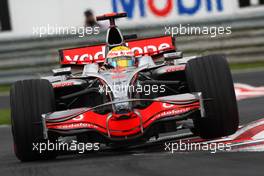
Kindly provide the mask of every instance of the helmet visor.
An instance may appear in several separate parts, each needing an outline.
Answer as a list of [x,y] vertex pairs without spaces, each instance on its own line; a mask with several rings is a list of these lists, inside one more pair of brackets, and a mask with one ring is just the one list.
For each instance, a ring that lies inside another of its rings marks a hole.
[[118,57],[110,59],[111,61],[109,62],[112,66],[116,68],[117,67],[121,67],[123,68],[130,67],[134,66],[134,61],[132,57],[124,56],[125,57],[121,56],[123,57]]

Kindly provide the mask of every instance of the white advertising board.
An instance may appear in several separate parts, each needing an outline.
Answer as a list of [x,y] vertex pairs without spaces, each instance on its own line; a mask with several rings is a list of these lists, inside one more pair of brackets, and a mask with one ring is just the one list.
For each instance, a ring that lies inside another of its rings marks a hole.
[[[120,26],[130,27],[161,24],[168,24],[186,21],[192,21],[199,22],[199,20],[204,19],[223,17],[229,18],[231,16],[238,15],[242,13],[248,13],[256,10],[263,11],[264,9],[264,5],[262,1],[248,0],[1,0],[1,2],[7,2],[7,5],[1,7],[5,9],[5,10],[0,9],[5,13],[0,13],[0,22],[1,26],[0,37],[23,37],[32,36],[35,28],[49,25],[52,26],[70,26],[79,27],[84,25],[84,11],[88,9],[92,9],[96,15],[112,12],[128,12],[128,19],[125,19],[118,22]],[[8,20],[11,26],[4,26]]]

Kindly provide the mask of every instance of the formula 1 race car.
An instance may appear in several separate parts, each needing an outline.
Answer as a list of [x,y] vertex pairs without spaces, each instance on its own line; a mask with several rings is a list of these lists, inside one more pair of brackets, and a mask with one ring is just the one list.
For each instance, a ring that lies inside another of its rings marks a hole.
[[177,51],[172,37],[168,36],[138,39],[136,35],[123,35],[114,23],[116,18],[126,17],[126,13],[112,13],[97,17],[97,20],[110,20],[110,26],[107,31],[106,43],[97,45],[60,50],[61,68],[53,70],[54,75],[38,79],[17,81],[12,87],[10,95],[11,101],[12,130],[16,156],[22,161],[27,161],[56,158],[57,154],[55,150],[42,153],[32,150],[32,143],[41,142],[51,142],[67,136],[74,136],[78,142],[97,142],[111,147],[122,146],[129,146],[144,143],[153,138],[158,138],[160,134],[188,128],[195,134],[205,139],[216,138],[233,134],[238,128],[239,120],[236,99],[231,74],[225,56],[218,55],[183,57],[182,52]]

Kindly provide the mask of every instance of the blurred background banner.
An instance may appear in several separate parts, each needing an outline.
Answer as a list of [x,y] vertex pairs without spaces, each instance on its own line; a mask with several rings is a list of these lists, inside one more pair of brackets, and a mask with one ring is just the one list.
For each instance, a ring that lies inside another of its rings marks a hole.
[[[209,35],[176,35],[176,42],[177,48],[185,53],[185,56],[214,54],[218,53],[227,54],[229,62],[236,63],[254,63],[259,66],[259,62],[264,62],[264,0],[0,0],[0,84],[9,84],[22,79],[26,79],[37,78],[41,75],[50,74],[50,70],[55,67],[59,67],[59,58],[58,49],[67,48],[97,44],[105,41],[105,30],[108,26],[108,22],[104,23],[102,22],[98,23],[94,20],[96,15],[101,15],[105,13],[118,12],[127,12],[129,18],[118,20],[117,24],[121,29],[124,34],[136,34],[140,37],[147,37],[160,36],[166,33],[165,27],[193,26],[196,27],[230,27],[231,31],[230,35],[217,35],[213,38]],[[61,27],[80,29],[88,26],[100,27],[100,32],[97,30],[92,30],[90,35],[83,35],[58,33],[38,35],[42,29]]]
[[102,0],[98,1],[92,0],[0,0],[0,12],[1,30],[0,37],[18,37],[33,36],[33,28],[47,26],[48,23],[51,26],[74,26],[76,27],[83,26],[83,13],[87,8],[91,9],[94,13],[96,15],[112,12],[127,12],[128,16],[128,19],[120,20],[119,25],[128,28],[133,28],[142,26],[157,25],[165,25],[183,23],[190,23],[208,20],[212,20],[216,18],[224,20],[241,16],[241,17],[250,15],[263,14],[264,12],[264,0]]

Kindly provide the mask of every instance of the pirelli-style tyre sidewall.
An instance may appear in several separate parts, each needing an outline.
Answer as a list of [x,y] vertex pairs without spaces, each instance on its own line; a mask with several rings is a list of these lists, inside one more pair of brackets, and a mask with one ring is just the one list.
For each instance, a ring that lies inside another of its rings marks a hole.
[[46,159],[52,159],[56,157],[56,151],[45,151],[41,153],[35,148],[33,151],[33,143],[47,142],[43,137],[42,114],[52,112],[55,110],[55,102],[54,91],[52,86],[48,80],[36,79],[32,80],[26,80],[15,82],[10,91],[11,118],[13,139],[14,143],[14,147],[15,153],[18,159],[22,161],[30,161]]
[[190,92],[202,92],[202,95],[205,100],[204,104],[206,116],[205,118],[198,117],[194,119],[195,130],[203,138],[207,139],[220,137],[230,135],[236,132],[238,128],[239,122],[239,118],[236,99],[233,82],[230,70],[227,62],[225,56],[221,55],[208,55],[210,56],[205,56],[188,61],[186,68],[186,77],[188,85]]

